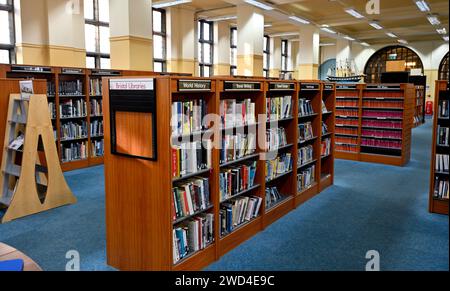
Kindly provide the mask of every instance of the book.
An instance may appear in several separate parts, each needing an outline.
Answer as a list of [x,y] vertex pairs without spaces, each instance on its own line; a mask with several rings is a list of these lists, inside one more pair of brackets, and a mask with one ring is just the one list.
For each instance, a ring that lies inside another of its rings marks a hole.
[[279,97],[267,98],[266,103],[266,107],[267,121],[276,121],[292,117],[292,96],[285,96],[283,97]]
[[299,193],[305,190],[311,186],[315,181],[315,172],[316,168],[314,164],[313,166],[307,168],[299,172],[297,176],[297,188],[298,193]]
[[179,145],[174,145],[172,148],[172,174],[173,178],[178,178],[190,174],[194,174],[200,171],[210,169],[212,166],[212,148],[211,141],[206,141],[207,146],[203,148],[203,144],[200,140],[195,142],[182,143]]
[[329,112],[323,99],[322,101],[322,113],[328,113]]
[[87,141],[83,142],[65,144],[67,143],[61,144],[62,162],[68,162],[82,160],[87,159]]
[[235,229],[241,225],[245,223],[250,221],[258,216],[261,206],[263,199],[259,197],[253,196],[244,196],[235,198],[225,203],[222,203],[221,208],[219,212],[220,224],[219,222],[220,227],[219,228],[222,236],[226,235],[230,233]]
[[32,80],[22,80],[24,81],[19,81],[20,93],[22,101],[23,100],[30,100],[31,95],[35,94],[34,93],[33,82]]
[[302,166],[309,163],[313,161],[314,157],[314,149],[312,145],[309,145],[298,149],[298,167]]
[[284,196],[280,194],[277,187],[269,187],[271,188],[266,188],[265,193],[266,197],[265,202],[266,200],[266,209],[269,209],[276,205],[279,202],[284,199]]
[[241,101],[234,99],[226,99],[220,101],[220,107],[221,127],[224,128],[234,128],[232,127],[251,125],[256,123],[256,117],[255,112],[256,104],[249,99],[245,99]]
[[441,118],[449,118],[450,116],[449,114],[450,110],[450,104],[448,100],[440,100],[439,102],[438,113],[438,117]]
[[324,140],[323,140],[321,144],[321,156],[324,157],[329,156],[331,153],[331,140],[332,139],[328,138]]
[[251,133],[245,134],[238,133],[234,135],[225,134],[222,139],[220,150],[220,163],[222,164],[240,159],[253,154],[256,152],[256,135]]
[[69,140],[87,138],[88,134],[87,123],[84,119],[82,121],[62,123],[60,127],[60,137],[62,141]]
[[298,142],[301,143],[311,139],[315,137],[314,135],[312,123],[310,122],[305,122],[307,123],[302,123],[298,125],[298,132],[299,138]]
[[447,154],[436,154],[435,170],[438,172],[450,173],[449,172],[449,155]]
[[173,102],[172,105],[172,120],[171,118],[172,134],[174,136],[187,135],[200,132],[207,129],[203,124],[205,116],[207,115],[207,105],[205,100],[201,99],[195,99],[195,100],[180,102]]
[[437,134],[437,141],[438,145],[445,146],[449,146],[449,135],[450,131],[449,127],[444,127],[440,125],[438,125]]
[[197,177],[189,180],[184,183],[177,184],[172,190],[173,201],[172,206],[173,207],[172,211],[175,215],[174,216],[174,221],[188,216],[193,215],[198,212],[205,210],[211,206],[210,192],[209,179],[201,177]]
[[73,81],[61,81],[59,84],[59,95],[62,96],[82,96],[83,94],[83,82],[80,80],[75,80]]
[[275,159],[266,161],[265,174],[266,172],[266,181],[270,181],[274,179],[278,176],[286,173],[292,171],[292,166],[293,161],[292,156],[290,153],[285,153],[278,155]]
[[304,98],[300,98],[299,101],[299,117],[302,117],[311,115],[315,113],[312,106],[311,100],[306,99]]
[[9,149],[16,150],[16,151],[22,148],[24,144],[24,134],[20,133],[13,141],[12,140],[8,147]]
[[245,163],[231,167],[226,168],[221,170],[219,177],[219,190],[221,201],[224,201],[232,197],[237,194],[253,187],[255,179],[257,166],[257,162],[255,161],[253,162]]
[[446,178],[436,177],[435,183],[434,196],[435,199],[449,199],[449,181],[448,177]]
[[287,145],[287,137],[285,129],[283,127],[280,127],[276,128],[272,128],[267,130],[266,133],[266,149],[269,151],[275,151],[282,147]]

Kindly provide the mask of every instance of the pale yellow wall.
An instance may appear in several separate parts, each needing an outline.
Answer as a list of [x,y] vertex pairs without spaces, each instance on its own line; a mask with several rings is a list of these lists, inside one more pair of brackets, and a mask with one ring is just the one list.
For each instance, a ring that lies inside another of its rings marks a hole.
[[224,22],[215,22],[214,25],[214,75],[218,76],[225,75],[230,75],[230,27],[228,23]]

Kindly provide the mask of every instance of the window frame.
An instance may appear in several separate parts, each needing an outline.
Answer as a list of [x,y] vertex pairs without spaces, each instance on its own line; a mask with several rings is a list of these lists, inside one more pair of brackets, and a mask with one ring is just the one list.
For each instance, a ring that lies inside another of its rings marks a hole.
[[[198,21],[198,25],[199,29],[198,34],[198,45],[201,47],[199,51],[201,52],[199,56],[198,55],[199,67],[199,76],[204,77],[211,77],[213,74],[214,47],[214,22],[208,21],[202,19]],[[212,62],[208,63],[204,62],[204,57],[203,44],[209,44],[210,46],[210,61]],[[204,37],[204,24],[206,23],[210,25],[210,35],[209,40],[205,40]],[[209,72],[210,72],[209,76],[205,76],[205,67],[209,67]]]
[[233,56],[232,51],[235,50],[236,50],[236,59],[237,57],[237,39],[235,40],[233,36],[234,35],[234,31],[236,31],[236,36],[237,34],[237,27],[231,27],[230,30],[230,75],[233,76],[237,75],[237,62],[234,66],[231,60],[232,54]]
[[263,46],[263,54],[266,55],[266,62],[267,63],[263,64],[263,74],[265,78],[269,78],[270,76],[270,65],[271,57],[270,42],[270,38],[268,35],[264,35],[263,41],[267,42],[266,43],[266,48],[264,51],[264,43]]
[[0,4],[0,11],[4,11],[8,12],[9,24],[10,44],[8,44],[0,43],[0,50],[8,51],[9,53],[9,64],[13,64],[16,62],[15,37],[15,27],[14,8],[14,4],[13,0],[7,0],[7,4]]
[[[289,44],[288,40],[282,40],[281,51],[281,73],[284,74],[289,73],[289,67],[288,63],[289,57],[289,50],[288,46]],[[284,61],[285,67],[283,67],[283,66],[283,59],[285,59],[285,63]],[[283,48],[283,43],[284,45],[284,51]]]
[[93,1],[94,15],[94,19],[87,19],[85,15],[85,25],[92,25],[96,27],[96,38],[95,40],[96,52],[90,52],[86,51],[86,58],[91,57],[95,59],[95,69],[101,69],[101,60],[104,59],[111,59],[111,55],[109,54],[101,53],[100,48],[100,29],[101,27],[105,27],[110,28],[110,23],[101,21],[100,20],[99,5],[99,0],[90,0],[88,1]]
[[[160,63],[162,68],[162,72],[166,72],[167,70],[167,27],[166,10],[162,9],[160,9],[152,8],[152,28],[153,38],[154,40],[155,35],[158,36],[162,37],[163,41],[163,47],[162,49],[163,57],[162,59],[153,57],[153,64],[155,69],[155,63]],[[157,32],[153,30],[154,24],[153,14],[154,10],[161,13],[161,32]]]
[[448,51],[441,61],[439,66],[438,77],[439,75],[439,80],[449,80],[449,53]]

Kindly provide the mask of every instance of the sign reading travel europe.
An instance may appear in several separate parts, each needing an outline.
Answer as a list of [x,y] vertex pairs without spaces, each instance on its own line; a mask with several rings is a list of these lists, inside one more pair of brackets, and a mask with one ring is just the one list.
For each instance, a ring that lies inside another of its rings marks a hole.
[[189,91],[211,91],[212,87],[211,86],[211,81],[209,80],[179,80],[178,83],[178,91],[182,92]]
[[83,69],[73,68],[62,68],[61,73],[64,74],[75,74],[79,75],[83,74]]
[[347,89],[356,89],[357,86],[355,85],[337,85],[337,89],[342,89],[340,90]]
[[150,91],[154,90],[154,80],[152,79],[114,79],[110,80],[110,90],[117,91],[117,90],[134,91],[144,91],[148,90]]
[[320,89],[320,85],[317,83],[304,83],[302,84],[301,85],[301,90],[318,90]]
[[269,90],[274,91],[291,91],[295,90],[295,84],[293,83],[270,83],[269,88]]
[[261,83],[259,82],[249,82],[227,81],[225,82],[224,83],[224,87],[225,91],[260,91],[261,89]]

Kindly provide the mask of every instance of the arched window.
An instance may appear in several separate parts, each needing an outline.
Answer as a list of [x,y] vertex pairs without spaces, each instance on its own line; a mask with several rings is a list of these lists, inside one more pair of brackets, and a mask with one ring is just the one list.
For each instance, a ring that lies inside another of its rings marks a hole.
[[364,71],[366,76],[365,81],[367,83],[380,83],[382,73],[386,72],[386,65],[387,61],[405,60],[407,69],[409,71],[412,69],[421,69],[423,74],[423,64],[419,56],[412,50],[406,47],[397,45],[395,46],[389,46],[382,49],[373,54],[367,63]]
[[449,80],[449,54],[447,51],[447,53],[442,60],[439,67],[439,80]]

